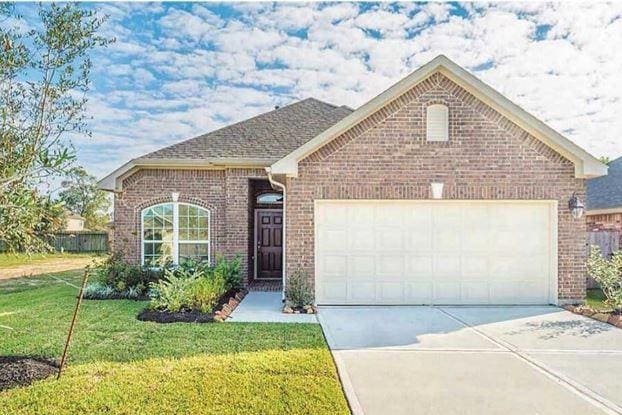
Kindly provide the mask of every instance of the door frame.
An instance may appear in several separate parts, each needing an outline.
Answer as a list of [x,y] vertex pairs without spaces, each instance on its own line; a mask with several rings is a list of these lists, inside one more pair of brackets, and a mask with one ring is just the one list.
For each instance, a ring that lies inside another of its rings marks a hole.
[[[274,278],[259,278],[258,275],[257,247],[257,241],[258,233],[257,235],[258,216],[259,212],[283,212],[283,209],[267,208],[254,208],[253,233],[253,269],[254,267],[253,276],[253,280],[266,281],[278,281],[282,280],[282,277]],[[281,248],[283,253],[283,246],[285,242],[282,236],[282,246]]]

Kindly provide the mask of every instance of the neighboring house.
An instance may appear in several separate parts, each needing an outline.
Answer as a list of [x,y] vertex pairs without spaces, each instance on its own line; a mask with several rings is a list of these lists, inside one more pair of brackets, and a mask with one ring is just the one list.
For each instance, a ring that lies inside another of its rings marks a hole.
[[439,56],[356,110],[307,99],[134,159],[101,180],[100,187],[115,192],[115,242],[129,261],[148,264],[166,254],[177,261],[185,257],[214,258],[217,253],[242,256],[246,284],[264,280],[280,280],[299,271],[305,273],[313,285],[317,304],[555,304],[581,301],[585,295],[585,218],[576,219],[570,212],[569,201],[573,194],[584,200],[586,179],[606,175],[605,165],[445,57]]
[[83,231],[88,230],[84,228],[85,223],[85,219],[79,215],[75,214],[69,212],[66,217],[66,224],[63,230],[67,232],[79,231]]
[[612,251],[618,249],[622,244],[622,157],[613,160],[609,164],[609,171],[607,176],[595,178],[587,181],[586,211],[588,231],[602,233],[602,235],[593,235],[592,239],[596,240],[603,250],[608,254]]

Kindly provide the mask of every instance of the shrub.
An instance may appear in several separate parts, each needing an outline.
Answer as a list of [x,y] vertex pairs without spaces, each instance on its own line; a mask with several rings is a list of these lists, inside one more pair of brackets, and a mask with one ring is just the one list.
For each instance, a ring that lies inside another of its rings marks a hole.
[[307,274],[298,270],[290,276],[287,282],[285,292],[287,301],[293,306],[298,307],[302,307],[313,304],[314,298],[313,291],[308,281]]
[[211,313],[221,296],[227,291],[225,278],[212,272],[208,274],[203,268],[192,268],[179,267],[165,271],[165,277],[158,282],[151,284],[151,291],[152,299],[148,308],[155,310],[174,312],[189,311],[198,311],[206,313]]
[[[135,298],[145,294],[145,292],[150,283],[158,281],[161,277],[162,271],[136,265],[127,264],[123,259],[121,251],[111,253],[105,261],[92,267],[95,281],[112,289],[117,295],[129,298]],[[131,290],[132,297],[126,295]]]
[[100,282],[94,281],[96,282],[91,282],[86,285],[84,292],[84,297],[92,299],[103,299],[110,298],[114,293],[114,289]]
[[230,261],[221,256],[216,258],[216,264],[212,267],[211,272],[214,277],[223,279],[226,290],[237,289],[241,287],[242,279],[240,270],[241,266],[241,257],[238,255]]
[[192,309],[207,313],[211,313],[216,305],[220,297],[226,292],[224,278],[215,275],[210,278],[198,278],[192,285],[191,291],[192,297]]
[[174,271],[165,271],[165,278],[155,283],[151,283],[151,288],[152,298],[148,308],[159,310],[164,310],[172,312],[179,312],[189,307],[193,303],[192,292],[192,287],[198,277],[191,275],[177,276]]
[[622,312],[622,251],[615,251],[610,260],[603,257],[599,247],[593,245],[587,263],[588,274],[599,283],[606,298],[606,303],[612,307],[618,312]]

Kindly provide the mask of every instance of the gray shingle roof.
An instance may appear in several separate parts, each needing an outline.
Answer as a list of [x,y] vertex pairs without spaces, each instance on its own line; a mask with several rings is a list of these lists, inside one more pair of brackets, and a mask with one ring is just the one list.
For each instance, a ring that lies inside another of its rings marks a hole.
[[621,157],[610,162],[609,165],[608,175],[588,180],[587,183],[587,197],[586,206],[588,210],[599,209],[606,209],[622,207],[622,157]]
[[350,114],[353,110],[344,106],[340,107],[311,98],[303,100],[228,126],[212,132],[186,140],[145,155],[140,159],[192,159],[215,158],[242,158],[265,159],[275,161],[283,157]]

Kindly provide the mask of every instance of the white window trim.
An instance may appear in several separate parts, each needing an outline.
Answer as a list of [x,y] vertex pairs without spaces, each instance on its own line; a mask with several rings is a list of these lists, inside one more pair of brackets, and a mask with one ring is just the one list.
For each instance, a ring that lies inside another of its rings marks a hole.
[[[449,141],[449,108],[446,104],[437,103],[426,106],[426,141],[431,142],[444,142]],[[430,132],[430,113],[431,109],[436,111],[441,110],[444,112],[445,121],[444,125],[443,138],[431,137]]]
[[[206,244],[207,246],[208,257],[207,261],[211,264],[211,239],[212,235],[211,224],[211,214],[210,210],[201,206],[189,203],[181,202],[166,202],[148,206],[141,210],[140,217],[141,228],[140,233],[141,259],[141,265],[145,266],[144,247],[145,242],[144,237],[144,212],[157,206],[168,205],[173,205],[173,229],[172,250],[173,264],[179,264],[179,247],[180,241],[179,234],[179,205],[185,205],[198,208],[204,210],[207,214],[207,220],[208,240],[184,240],[180,243],[189,243],[187,244],[197,243]],[[150,242],[159,242],[154,240],[149,241]],[[165,241],[158,241],[164,243]]]

